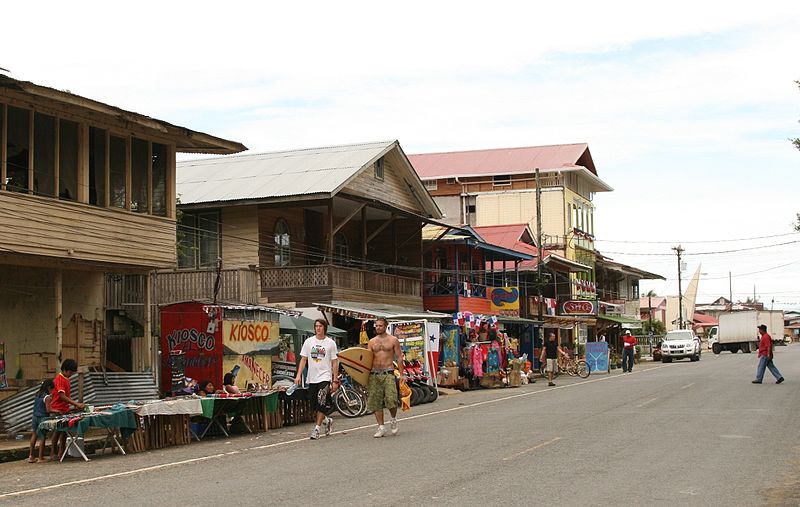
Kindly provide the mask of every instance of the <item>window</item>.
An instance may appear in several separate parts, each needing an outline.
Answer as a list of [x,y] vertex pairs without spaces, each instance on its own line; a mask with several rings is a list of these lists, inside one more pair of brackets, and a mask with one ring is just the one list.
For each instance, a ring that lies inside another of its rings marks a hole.
[[215,266],[217,260],[221,255],[221,234],[220,213],[215,211],[196,213],[184,213],[180,218],[177,229],[177,252],[179,268],[206,268]]
[[55,129],[56,121],[54,117],[38,113],[36,113],[34,119],[34,193],[40,195],[54,197],[55,193],[55,141],[56,133]]
[[166,216],[167,210],[166,187],[167,189],[167,146],[157,143],[152,143],[152,214],[159,216]]
[[346,263],[348,259],[349,255],[349,250],[347,238],[344,233],[338,232],[334,237],[334,253],[337,263]]
[[447,177],[446,182],[448,185],[457,183],[456,182],[456,178],[448,178]]
[[511,176],[509,175],[496,175],[494,176],[493,177],[493,186],[507,186],[511,185]]
[[275,225],[274,232],[275,251],[274,258],[274,262],[275,266],[280,267],[288,266],[290,263],[290,234],[288,225],[284,219],[278,219]]
[[469,214],[475,214],[476,212],[476,205],[474,204],[470,204],[466,206],[466,212]]
[[78,124],[71,121],[61,120],[59,123],[59,199],[76,201],[78,197],[77,193],[78,189],[78,159],[79,147]]
[[9,191],[28,192],[28,181],[30,138],[30,115],[29,111],[9,106],[7,110],[7,122],[8,130],[6,144],[7,167],[6,178],[6,186]]
[[106,147],[107,131],[102,129],[91,127],[89,130],[89,204],[100,206],[105,206],[106,192],[106,183],[105,179],[106,169]]
[[430,191],[437,190],[438,188],[438,180],[426,180],[423,182],[426,189],[426,190]]
[[109,169],[110,173],[110,206],[126,209],[126,158],[126,140],[120,137],[110,136],[110,165]]
[[132,139],[131,167],[132,177],[131,200],[131,211],[142,213],[149,212],[148,199],[148,143],[140,139]]
[[384,160],[385,159],[381,158],[375,162],[374,167],[374,172],[375,178],[380,180],[384,180]]

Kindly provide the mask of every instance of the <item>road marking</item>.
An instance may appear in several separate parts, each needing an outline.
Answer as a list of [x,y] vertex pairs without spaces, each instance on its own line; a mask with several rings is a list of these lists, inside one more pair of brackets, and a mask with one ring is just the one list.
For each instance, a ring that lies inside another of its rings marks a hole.
[[681,387],[681,389],[685,389],[690,387],[694,385],[696,383],[691,383],[687,385]]
[[657,400],[658,399],[657,397],[646,401],[638,405],[637,404],[637,408],[640,408],[653,402]]
[[507,457],[503,458],[502,457],[502,461],[508,461],[523,455],[556,442],[562,439],[562,437],[556,437],[551,440],[540,444]]
[[728,435],[720,435],[720,438],[739,439],[750,439],[753,437],[744,435],[726,434]]
[[[296,439],[258,446],[246,448],[239,450],[205,456],[134,469],[126,471],[56,484],[8,493],[0,494],[1,499],[42,492],[65,486],[85,484],[113,478],[126,476],[174,467],[199,462],[216,459],[249,451],[273,448],[309,441],[308,437]],[[507,400],[553,392],[557,390],[575,387],[597,382],[602,382],[626,377],[620,376],[607,376],[607,377],[584,380],[578,383],[542,389],[474,403],[402,418],[401,421],[413,420],[495,403]],[[375,428],[375,422],[344,430],[335,431],[331,435],[342,434]],[[667,367],[668,365],[659,366],[640,371],[645,372]]]

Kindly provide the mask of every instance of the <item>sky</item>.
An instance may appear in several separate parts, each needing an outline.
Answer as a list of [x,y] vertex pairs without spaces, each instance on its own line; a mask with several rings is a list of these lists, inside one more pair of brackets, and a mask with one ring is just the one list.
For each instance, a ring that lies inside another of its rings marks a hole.
[[193,129],[244,143],[253,152],[397,139],[407,154],[430,152],[588,142],[599,176],[615,190],[594,196],[597,248],[609,258],[665,276],[666,281],[642,281],[641,293],[678,294],[678,262],[671,247],[684,247],[685,278],[700,270],[698,302],[709,302],[732,291],[735,301],[755,296],[776,309],[800,309],[800,235],[791,228],[800,209],[800,154],[787,139],[800,136],[800,28],[800,1],[731,2],[679,1],[655,5],[651,2],[498,2],[251,2],[144,2],[129,5],[104,2],[14,2],[2,8],[6,22],[0,36],[0,65],[13,77],[64,90]]

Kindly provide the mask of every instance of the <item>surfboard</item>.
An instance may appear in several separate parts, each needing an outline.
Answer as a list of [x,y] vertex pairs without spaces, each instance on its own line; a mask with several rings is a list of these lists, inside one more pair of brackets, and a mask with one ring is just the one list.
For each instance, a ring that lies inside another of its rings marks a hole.
[[352,347],[338,352],[338,359],[345,370],[355,381],[366,387],[368,380],[373,361],[373,352],[361,347]]

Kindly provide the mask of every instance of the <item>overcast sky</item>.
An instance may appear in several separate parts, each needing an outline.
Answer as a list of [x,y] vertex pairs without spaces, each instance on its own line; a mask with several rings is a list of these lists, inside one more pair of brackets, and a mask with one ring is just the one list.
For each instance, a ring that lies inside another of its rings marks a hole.
[[616,190],[595,196],[597,247],[610,258],[664,275],[668,282],[642,283],[643,293],[652,288],[661,295],[677,293],[677,261],[669,248],[682,243],[689,275],[702,264],[699,303],[728,294],[728,271],[732,272],[734,300],[756,295],[777,308],[800,307],[800,234],[792,234],[792,222],[800,208],[800,154],[786,139],[800,136],[800,55],[800,1],[728,3],[695,1],[651,2],[516,2],[181,2],[15,2],[4,5],[0,65],[17,78],[65,90],[194,129],[242,142],[255,152],[397,138],[407,153],[588,142],[600,177]]

